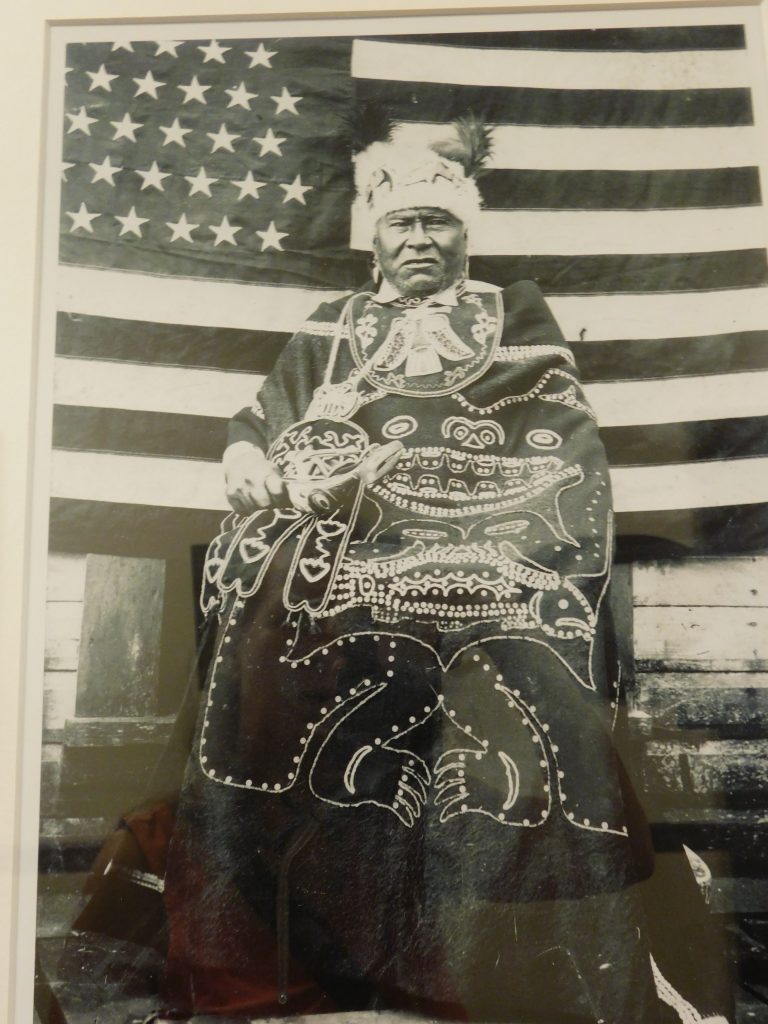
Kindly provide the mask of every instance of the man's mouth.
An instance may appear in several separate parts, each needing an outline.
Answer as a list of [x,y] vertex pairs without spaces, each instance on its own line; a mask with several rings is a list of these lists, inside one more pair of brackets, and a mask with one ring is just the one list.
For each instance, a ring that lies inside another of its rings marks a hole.
[[437,265],[437,261],[430,258],[422,258],[418,259],[412,259],[403,262],[402,267],[409,269],[426,269],[434,267]]

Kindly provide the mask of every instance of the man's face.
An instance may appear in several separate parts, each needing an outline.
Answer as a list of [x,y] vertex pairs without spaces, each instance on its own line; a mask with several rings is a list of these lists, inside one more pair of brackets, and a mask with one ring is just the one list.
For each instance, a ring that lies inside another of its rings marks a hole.
[[439,292],[450,286],[463,274],[466,250],[466,234],[463,224],[451,214],[438,208],[411,208],[386,214],[377,222],[374,241],[374,249],[384,276],[401,294],[408,297],[425,296]]

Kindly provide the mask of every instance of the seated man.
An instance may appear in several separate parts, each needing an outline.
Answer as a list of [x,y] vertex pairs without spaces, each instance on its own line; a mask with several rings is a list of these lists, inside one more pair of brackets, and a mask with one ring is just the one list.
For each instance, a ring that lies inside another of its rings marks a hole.
[[179,814],[166,886],[171,936],[165,995],[167,1013],[267,1015],[345,1009],[406,1009],[448,1019],[652,1024],[703,1019],[663,977],[649,953],[636,885],[653,870],[647,831],[616,749],[621,720],[619,670],[605,613],[612,552],[611,493],[605,456],[567,344],[535,284],[520,281],[503,290],[466,277],[467,245],[481,208],[473,176],[489,141],[482,127],[469,121],[446,147],[402,150],[396,143],[376,143],[357,158],[358,182],[370,220],[374,252],[374,285],[318,309],[290,341],[252,406],[235,416],[224,464],[235,521],[208,549],[203,608],[220,621],[215,652]]

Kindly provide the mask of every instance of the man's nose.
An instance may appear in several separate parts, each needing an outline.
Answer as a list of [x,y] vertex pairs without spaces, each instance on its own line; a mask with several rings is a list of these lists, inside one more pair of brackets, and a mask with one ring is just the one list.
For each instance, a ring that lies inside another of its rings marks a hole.
[[424,247],[430,245],[432,241],[430,237],[425,231],[421,221],[415,221],[410,227],[408,238],[408,244],[414,247]]

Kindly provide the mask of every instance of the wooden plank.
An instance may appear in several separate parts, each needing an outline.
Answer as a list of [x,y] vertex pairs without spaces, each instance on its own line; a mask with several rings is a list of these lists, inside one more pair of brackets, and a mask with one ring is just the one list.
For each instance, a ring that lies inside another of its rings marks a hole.
[[764,1000],[741,989],[736,995],[736,1024],[768,1024],[768,1007]]
[[52,762],[60,764],[62,759],[62,749],[60,744],[56,743],[42,743],[41,759],[42,763]]
[[632,569],[634,602],[641,606],[662,606],[673,605],[694,606],[705,605],[721,607],[730,606],[768,606],[768,556],[737,558],[704,558],[670,562],[662,561],[635,564]]
[[114,830],[115,822],[113,818],[86,817],[42,817],[40,827],[40,840],[56,840],[68,843],[101,843]]
[[84,885],[89,876],[82,872],[67,872],[69,873],[43,874],[39,876],[37,911],[37,929],[36,933],[38,938],[47,938],[68,933],[82,901]]
[[49,554],[47,578],[47,600],[52,601],[83,601],[85,582],[86,556],[81,554],[59,553],[53,553]]
[[126,744],[167,742],[175,721],[175,716],[164,716],[130,719],[113,717],[109,718],[80,718],[67,720],[64,731],[65,744],[69,747],[117,747]]
[[713,879],[712,886],[711,909],[714,913],[762,914],[768,914],[768,879],[760,878],[721,877]]
[[76,672],[79,660],[80,639],[52,639],[46,638],[44,667],[46,671],[57,672],[65,672],[69,671]]
[[648,742],[643,753],[643,773],[649,791],[677,797],[689,797],[719,801],[726,793],[729,799],[751,797],[763,808],[768,801],[768,740],[711,740],[698,745],[674,741],[653,741]]
[[[54,731],[63,733],[65,721],[73,716],[75,712],[77,681],[77,671],[49,671],[44,674],[44,695],[43,728],[45,733],[49,734]],[[49,742],[52,737],[48,735]]]
[[671,672],[667,673],[638,673],[632,699],[632,710],[650,716],[650,726],[657,728],[690,728],[735,727],[755,729],[768,728],[768,673],[733,672],[729,673],[714,672],[682,673]]
[[83,717],[150,714],[156,708],[165,568],[164,560],[100,555],[88,555],[77,698],[77,714]]
[[60,810],[60,805],[59,801],[62,770],[61,763],[53,760],[43,760],[41,764],[40,793],[40,810],[41,816],[53,816],[58,814]]
[[79,640],[81,635],[83,608],[83,601],[55,601],[47,603],[46,610],[46,640]]
[[768,872],[768,809],[738,809],[720,806],[701,806],[680,808],[679,804],[659,807],[652,817],[652,828],[655,848],[660,851],[677,850],[683,842],[699,853],[705,852],[728,856],[731,874],[767,876]]
[[45,619],[45,670],[52,672],[67,672],[76,670],[79,655],[82,626],[83,604],[81,600],[49,600],[46,606]]
[[718,608],[685,606],[681,607],[635,607],[635,651],[638,669],[648,671],[663,669],[686,671],[689,667],[731,671],[768,671],[768,608]]
[[117,819],[126,814],[151,797],[150,782],[164,749],[164,745],[144,742],[118,746],[64,747],[60,791],[60,815],[68,817],[96,817]]

